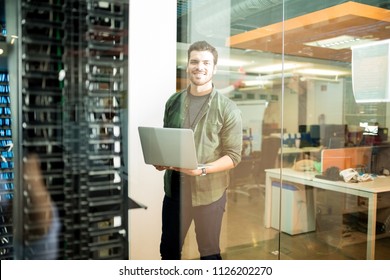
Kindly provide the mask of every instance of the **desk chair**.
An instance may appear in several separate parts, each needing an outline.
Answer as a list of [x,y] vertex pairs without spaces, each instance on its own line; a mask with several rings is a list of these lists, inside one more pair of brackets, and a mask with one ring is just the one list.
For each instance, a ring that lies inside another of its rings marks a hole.
[[254,178],[254,173],[255,159],[252,157],[243,158],[243,159],[235,168],[230,171],[230,183],[229,192],[233,193],[233,198],[235,202],[237,199],[237,194],[246,196],[251,199],[250,190],[257,187]]
[[262,149],[259,158],[254,167],[254,176],[256,184],[265,189],[265,169],[276,168],[276,164],[280,149],[281,145],[281,139],[276,137],[270,137],[262,139]]
[[230,178],[231,182],[229,191],[233,193],[234,197],[233,198],[235,202],[238,194],[244,195],[251,199],[253,191],[259,190],[264,192],[265,188],[265,169],[270,168],[275,168],[280,147],[281,139],[276,137],[272,137],[268,138],[264,138],[262,142],[262,151],[254,153],[249,157],[243,159],[230,173]]

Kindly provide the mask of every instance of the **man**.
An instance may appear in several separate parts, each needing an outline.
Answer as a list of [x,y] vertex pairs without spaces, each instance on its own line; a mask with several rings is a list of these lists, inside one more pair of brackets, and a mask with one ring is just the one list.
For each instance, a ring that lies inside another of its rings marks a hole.
[[234,102],[216,91],[212,79],[216,71],[218,56],[216,49],[205,41],[200,41],[192,44],[188,50],[187,72],[190,83],[187,89],[172,95],[166,103],[164,118],[164,127],[179,128],[191,128],[194,132],[198,161],[207,164],[206,168],[190,170],[173,167],[154,166],[159,170],[166,170],[164,178],[164,185],[165,195],[163,203],[162,220],[162,233],[160,251],[162,259],[181,259],[181,253],[184,240],[193,219],[194,222],[197,242],[201,259],[221,259],[219,243],[222,220],[226,202],[226,189],[229,183],[229,170],[235,167],[241,160],[242,140],[242,129],[241,114]]

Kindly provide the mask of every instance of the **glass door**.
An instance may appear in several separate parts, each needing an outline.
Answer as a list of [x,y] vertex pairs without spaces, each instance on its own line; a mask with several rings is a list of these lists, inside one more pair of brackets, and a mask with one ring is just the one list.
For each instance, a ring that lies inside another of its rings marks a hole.
[[[226,212],[222,228],[221,240],[224,259],[388,259],[389,231],[390,209],[387,177],[390,164],[386,156],[388,151],[389,57],[390,53],[389,40],[390,13],[388,4],[379,1],[311,1],[303,0],[247,1],[243,0],[219,1],[188,1],[177,1],[178,27],[178,66],[177,73],[178,89],[184,89],[188,83],[185,72],[187,48],[194,41],[205,40],[216,46],[221,54],[214,82],[216,88],[235,102],[242,112],[243,126],[243,146],[241,163],[231,171]],[[195,237],[190,234],[186,239],[185,256],[191,260],[197,253]]]

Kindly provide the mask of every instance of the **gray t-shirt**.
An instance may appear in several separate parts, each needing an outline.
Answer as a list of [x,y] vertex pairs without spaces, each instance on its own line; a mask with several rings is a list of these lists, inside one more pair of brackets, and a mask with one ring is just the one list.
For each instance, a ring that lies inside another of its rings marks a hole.
[[185,119],[184,126],[185,128],[189,128],[194,129],[201,117],[201,113],[206,105],[208,100],[210,96],[210,94],[205,95],[201,96],[195,96],[191,94],[188,94],[189,100],[190,100],[189,104],[188,113]]

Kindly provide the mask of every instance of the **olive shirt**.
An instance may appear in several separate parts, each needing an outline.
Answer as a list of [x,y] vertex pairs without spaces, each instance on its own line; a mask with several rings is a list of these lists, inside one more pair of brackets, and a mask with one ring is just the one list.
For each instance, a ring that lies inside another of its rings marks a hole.
[[[203,107],[200,119],[193,129],[198,160],[199,163],[210,163],[226,155],[231,158],[235,166],[241,161],[242,141],[242,127],[241,112],[234,102],[227,97],[219,94],[213,86],[207,105]],[[191,186],[184,187],[191,187],[192,199],[192,206],[207,205],[218,200],[223,194],[229,184],[229,170],[215,173],[210,173],[205,176],[186,176],[187,181]],[[186,89],[172,95],[166,103],[164,118],[164,127],[177,128],[182,128],[188,112],[189,102],[189,91]],[[166,170],[164,177],[164,189],[167,196],[171,198],[172,174],[176,171]]]

